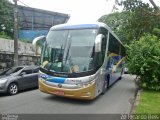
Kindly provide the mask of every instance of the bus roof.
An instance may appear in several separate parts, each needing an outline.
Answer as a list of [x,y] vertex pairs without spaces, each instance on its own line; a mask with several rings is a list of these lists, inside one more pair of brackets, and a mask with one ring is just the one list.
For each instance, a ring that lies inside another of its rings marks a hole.
[[111,30],[109,26],[103,23],[99,22],[93,22],[95,23],[91,23],[87,24],[89,23],[85,24],[84,23],[82,24],[64,24],[56,25],[50,28],[51,32],[53,30],[60,30],[75,29],[88,29],[86,28],[90,29],[94,28],[92,29],[96,28],[95,29],[102,27],[106,28],[119,42],[123,45],[122,43],[115,33]]
[[103,27],[106,25],[104,23],[96,22],[95,23],[91,23],[87,24],[89,23],[85,24],[84,23],[82,24],[64,24],[56,25],[50,28],[52,29],[49,30],[55,30],[68,29],[77,29],[90,28],[96,28]]

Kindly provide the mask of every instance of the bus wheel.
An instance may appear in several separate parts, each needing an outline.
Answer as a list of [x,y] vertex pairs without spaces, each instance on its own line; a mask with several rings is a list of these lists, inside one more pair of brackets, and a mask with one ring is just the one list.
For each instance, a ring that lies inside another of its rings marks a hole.
[[124,70],[122,68],[121,75],[119,78],[120,81],[122,78],[123,73],[124,75]]
[[109,80],[105,80],[103,86],[102,91],[102,95],[104,95],[108,87],[108,82],[107,81]]

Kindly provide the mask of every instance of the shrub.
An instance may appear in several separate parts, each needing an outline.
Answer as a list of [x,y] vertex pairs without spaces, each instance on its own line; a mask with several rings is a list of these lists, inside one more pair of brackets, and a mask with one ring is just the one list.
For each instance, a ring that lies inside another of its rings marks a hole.
[[11,39],[11,37],[6,34],[4,33],[6,32],[0,32],[0,37],[3,38],[7,39]]
[[137,41],[132,42],[128,47],[127,45],[127,64],[129,69],[132,74],[136,74],[139,78],[139,86],[142,88],[157,90],[160,90],[160,41],[156,36],[149,34],[145,34]]

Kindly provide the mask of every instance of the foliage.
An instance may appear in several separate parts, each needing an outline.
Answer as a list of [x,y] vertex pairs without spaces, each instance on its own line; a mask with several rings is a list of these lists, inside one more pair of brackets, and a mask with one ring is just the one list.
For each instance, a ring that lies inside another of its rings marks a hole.
[[140,79],[139,80],[139,86],[143,88],[156,90],[160,90],[160,41],[157,37],[150,34],[144,34],[138,41],[134,41],[128,46],[127,47],[127,64],[129,69],[132,74],[136,74]]
[[6,33],[2,31],[1,33],[0,31],[0,38],[11,39],[11,37],[5,34]]
[[123,11],[125,12],[120,12],[110,13],[112,14],[102,16],[98,21],[101,22],[105,23],[113,30],[123,43],[128,43],[127,37],[128,35],[126,31],[124,31],[125,29],[125,27],[128,21],[129,13],[130,12],[125,11],[127,12]]
[[122,41],[122,42],[126,44],[130,44],[133,40],[139,40],[140,37],[145,33],[152,33],[153,29],[156,28],[160,28],[160,16],[157,16],[155,9],[149,6],[149,4],[145,3],[144,3],[140,0],[125,0],[119,3],[120,6],[121,4],[124,8],[125,9],[121,12],[117,13],[110,13],[112,14],[102,16],[98,21],[103,22],[107,24],[112,28],[114,28],[113,30],[118,36]]
[[12,14],[13,9],[11,5],[8,1],[9,0],[0,0],[0,35],[4,36],[5,35],[1,33],[4,32],[6,36],[10,36],[13,37],[13,12]]
[[160,29],[156,28],[153,29],[153,34],[160,38]]
[[143,34],[147,32],[152,33],[153,28],[159,28],[160,26],[160,16],[156,16],[155,13],[155,9],[150,7],[149,4],[145,3],[144,3],[140,0],[126,0],[121,3],[124,5],[124,10],[129,12],[130,14],[130,16],[128,20],[128,23],[127,23],[125,28],[128,28],[125,30],[130,31],[129,34],[130,32],[128,39],[132,39],[130,40],[136,39],[138,40]]

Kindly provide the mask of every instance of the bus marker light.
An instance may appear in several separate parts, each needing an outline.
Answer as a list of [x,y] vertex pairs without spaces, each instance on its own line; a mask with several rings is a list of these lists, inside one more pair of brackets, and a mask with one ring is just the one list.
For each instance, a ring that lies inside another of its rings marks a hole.
[[87,92],[86,95],[89,96],[92,94],[89,92]]

